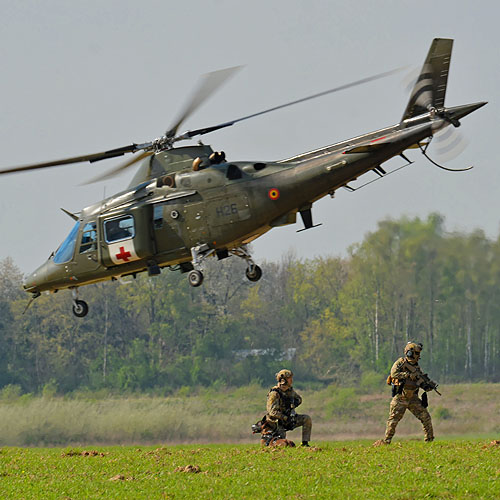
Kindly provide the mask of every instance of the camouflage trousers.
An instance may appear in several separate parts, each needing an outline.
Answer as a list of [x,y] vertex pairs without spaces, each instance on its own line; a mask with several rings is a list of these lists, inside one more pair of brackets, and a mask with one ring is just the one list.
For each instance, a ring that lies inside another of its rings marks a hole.
[[397,395],[391,400],[389,418],[387,422],[385,437],[384,442],[390,443],[395,433],[397,425],[402,418],[407,408],[416,418],[417,418],[421,421],[424,431],[425,441],[432,441],[434,437],[431,417],[427,409],[423,407],[421,401],[415,393],[409,400],[403,395]]
[[[297,414],[296,417],[294,428],[302,427],[302,441],[310,441],[311,437],[312,423],[312,418],[308,415]],[[277,422],[275,427],[274,432],[282,438],[286,438],[286,432],[292,429],[285,429],[281,422]]]

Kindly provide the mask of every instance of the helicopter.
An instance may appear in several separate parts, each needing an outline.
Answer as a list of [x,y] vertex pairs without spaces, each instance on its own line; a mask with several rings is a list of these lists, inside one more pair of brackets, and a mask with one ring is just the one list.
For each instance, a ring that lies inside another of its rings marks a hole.
[[[240,68],[230,68],[207,74],[170,129],[162,136],[150,142],[129,145],[103,152],[0,170],[0,175],[81,162],[95,162],[132,153],[140,153],[92,181],[106,179],[139,162],[140,166],[127,189],[85,208],[76,214],[61,209],[74,220],[74,225],[67,237],[42,265],[24,279],[23,289],[32,295],[28,305],[42,293],[70,289],[73,295],[73,314],[79,318],[88,315],[88,304],[79,298],[80,286],[107,280],[115,280],[147,271],[150,276],[158,275],[166,267],[186,273],[190,286],[197,287],[203,283],[203,262],[211,256],[222,260],[233,255],[246,260],[246,276],[252,283],[261,279],[262,271],[252,258],[248,245],[257,238],[273,228],[296,223],[299,213],[303,226],[299,231],[313,229],[312,203],[342,188],[355,191],[349,184],[365,173],[374,172],[377,180],[413,163],[405,154],[406,149],[418,149],[433,164],[446,170],[461,171],[471,168],[451,169],[436,163],[426,152],[435,134],[448,126],[460,127],[460,119],[487,104],[483,102],[450,107],[444,105],[453,39],[435,38],[432,43],[401,120],[396,124],[282,160],[270,162],[229,161],[222,152],[202,143],[177,147],[176,143],[209,133],[266,113],[391,75],[397,70],[385,72],[234,120],[178,134],[179,127],[195,110]],[[389,173],[382,167],[383,163],[399,155],[406,163]]]

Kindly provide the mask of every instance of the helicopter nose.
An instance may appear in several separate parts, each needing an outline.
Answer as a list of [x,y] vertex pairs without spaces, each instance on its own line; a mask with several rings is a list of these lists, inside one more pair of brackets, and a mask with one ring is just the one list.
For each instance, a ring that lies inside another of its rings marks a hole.
[[47,268],[48,262],[45,262],[32,273],[26,277],[23,283],[23,287],[26,292],[36,293],[43,290],[43,285],[46,284],[47,278]]

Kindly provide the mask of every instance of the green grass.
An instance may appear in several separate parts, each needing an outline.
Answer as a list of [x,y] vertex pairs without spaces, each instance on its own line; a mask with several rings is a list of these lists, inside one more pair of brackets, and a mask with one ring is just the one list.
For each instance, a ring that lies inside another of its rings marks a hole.
[[[55,448],[0,448],[0,499],[102,499],[225,498],[271,499],[298,498],[387,499],[454,498],[489,499],[500,498],[500,445],[484,440],[446,440],[427,443],[409,440],[396,442],[389,446],[373,447],[371,441],[337,442],[323,442],[312,448],[262,449],[257,445],[226,445],[147,447]],[[186,465],[199,472],[184,472]],[[97,454],[81,454],[86,450]]]

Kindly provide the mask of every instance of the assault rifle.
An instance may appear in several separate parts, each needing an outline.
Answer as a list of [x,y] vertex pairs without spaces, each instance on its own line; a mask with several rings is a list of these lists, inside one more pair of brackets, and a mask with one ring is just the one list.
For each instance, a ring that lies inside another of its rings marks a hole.
[[264,415],[263,418],[256,423],[251,426],[253,434],[261,433],[261,443],[267,446],[279,439],[284,439],[285,437],[278,427],[274,428],[267,423],[266,415]]
[[265,424],[266,420],[266,416],[264,414],[264,417],[260,420],[251,426],[252,432],[253,434],[260,433],[262,432],[264,424]]
[[421,372],[420,368],[410,364],[410,363],[406,362],[405,367],[410,372],[416,375],[415,381],[418,387],[419,387],[426,391],[434,390],[437,394],[441,396],[441,393],[437,390],[438,384],[430,379],[428,375]]

